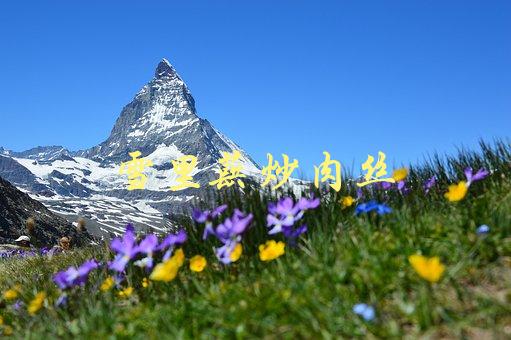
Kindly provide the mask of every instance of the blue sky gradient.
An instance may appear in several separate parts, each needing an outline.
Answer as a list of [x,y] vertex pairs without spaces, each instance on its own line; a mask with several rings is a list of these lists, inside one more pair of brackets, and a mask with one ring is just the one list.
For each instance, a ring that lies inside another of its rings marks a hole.
[[386,152],[391,166],[418,162],[428,152],[452,153],[457,146],[475,147],[478,139],[508,138],[511,125],[511,1],[143,1],[13,1],[0,3],[0,72],[0,111],[1,121],[0,146],[18,151],[39,145],[62,145],[72,150],[91,147],[106,139],[122,108],[153,75],[154,69],[161,58],[168,58],[186,82],[195,98],[199,115],[207,119],[246,150],[262,165],[268,152],[278,155],[284,152],[299,160],[302,172],[311,176],[314,166],[323,160],[322,151],[327,150],[346,166],[358,168],[368,153]]

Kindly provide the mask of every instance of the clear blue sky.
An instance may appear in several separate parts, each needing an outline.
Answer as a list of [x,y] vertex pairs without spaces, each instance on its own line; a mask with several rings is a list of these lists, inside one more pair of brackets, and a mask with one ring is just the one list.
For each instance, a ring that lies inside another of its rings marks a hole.
[[511,126],[511,1],[296,1],[43,1],[19,1],[0,3],[0,111],[1,121],[0,146],[18,151],[39,145],[62,145],[72,150],[91,147],[106,139],[122,108],[152,76],[157,63],[163,57],[169,59],[187,83],[196,100],[198,112],[249,152],[262,165],[267,151],[277,155],[283,152],[299,159],[302,171],[311,175],[313,165],[322,162],[324,149],[348,166],[355,162],[356,169],[369,153],[386,152],[391,164],[413,163],[434,151],[452,153],[456,145],[474,147],[479,138],[509,137]]

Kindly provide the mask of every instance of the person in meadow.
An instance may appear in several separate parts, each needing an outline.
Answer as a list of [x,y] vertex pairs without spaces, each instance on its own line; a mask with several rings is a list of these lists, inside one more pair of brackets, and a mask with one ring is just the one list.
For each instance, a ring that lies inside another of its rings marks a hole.
[[58,253],[69,251],[71,249],[70,242],[70,238],[66,236],[63,237],[58,240],[58,245],[53,246],[48,253],[48,254],[50,257]]

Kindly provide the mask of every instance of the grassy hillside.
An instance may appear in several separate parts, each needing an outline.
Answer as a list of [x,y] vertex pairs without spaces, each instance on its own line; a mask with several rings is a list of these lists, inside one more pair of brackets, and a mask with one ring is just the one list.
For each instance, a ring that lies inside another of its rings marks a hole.
[[[321,199],[320,207],[305,211],[303,220],[309,228],[293,246],[280,234],[269,235],[266,225],[267,203],[278,200],[270,193],[247,192],[243,197],[232,193],[218,197],[218,202],[230,206],[218,221],[223,221],[236,208],[254,215],[251,226],[242,237],[243,253],[238,261],[225,266],[216,258],[213,248],[221,245],[214,237],[202,242],[203,225],[184,220],[182,225],[189,237],[182,248],[187,259],[171,282],[148,280],[147,288],[142,282],[150,273],[129,263],[127,267],[126,279],[117,286],[103,292],[99,287],[112,272],[105,265],[92,271],[85,285],[67,289],[67,303],[55,306],[61,292],[52,280],[54,273],[93,258],[104,264],[114,257],[107,246],[78,250],[48,258],[44,256],[0,260],[0,291],[5,292],[18,284],[16,297],[0,301],[1,331],[15,337],[38,338],[104,338],[109,335],[121,338],[260,338],[416,337],[421,336],[442,337],[511,338],[511,145],[499,141],[492,147],[482,143],[480,152],[461,151],[458,156],[443,160],[437,157],[417,168],[409,168],[405,192],[393,187],[387,191],[377,186],[365,187],[361,197],[350,206],[342,206],[339,201],[346,196],[358,197],[353,181],[345,179],[340,193],[329,191],[314,194]],[[471,184],[465,197],[458,202],[451,202],[444,197],[448,186],[465,178],[463,170],[467,167],[490,169],[490,176]],[[427,257],[438,256],[445,269],[436,283],[422,277],[410,263],[409,256],[419,253]],[[285,254],[272,261],[261,261],[258,246],[271,239],[286,242]],[[356,207],[373,199],[390,207],[393,211],[383,215],[373,212],[355,215]],[[200,254],[207,259],[207,265],[201,273],[190,270],[190,257]],[[354,306],[360,302],[374,308],[374,316],[354,313]],[[38,291],[47,293],[38,308],[27,308]],[[423,185],[431,176],[436,176],[436,183],[427,194]],[[477,233],[477,228],[483,224],[491,227],[488,233]],[[126,287],[133,287],[133,291],[120,294]],[[162,261],[159,252],[155,257],[155,263]]]

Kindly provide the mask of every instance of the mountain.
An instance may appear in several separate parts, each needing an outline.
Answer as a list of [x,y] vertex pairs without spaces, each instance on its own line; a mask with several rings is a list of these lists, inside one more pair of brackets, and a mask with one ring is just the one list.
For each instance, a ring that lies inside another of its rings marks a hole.
[[61,217],[56,215],[49,210],[42,204],[19,190],[7,181],[0,177],[0,244],[11,243],[20,236],[27,233],[25,227],[26,220],[31,217],[35,219],[35,229],[31,237],[34,245],[50,247],[55,245],[60,237],[67,236],[71,238],[74,245],[82,245],[90,243],[92,240],[91,236],[86,231],[78,233],[75,227],[68,221]]
[[[70,151],[61,146],[38,147],[22,152],[14,152],[0,148],[0,175],[5,177],[19,188],[42,202],[52,210],[72,220],[79,216],[85,216],[91,221],[96,234],[119,233],[126,222],[134,222],[140,226],[164,231],[170,227],[164,216],[188,212],[191,202],[209,189],[208,183],[219,175],[215,173],[222,151],[228,152],[239,151],[247,180],[260,182],[260,168],[244,150],[212,126],[210,122],[198,116],[193,98],[187,86],[169,62],[164,59],[157,65],[154,76],[122,110],[108,138],[98,145],[86,150]],[[154,165],[144,173],[149,177],[144,190],[127,191],[127,177],[119,175],[120,163],[130,160],[129,152],[140,151],[143,157],[151,160]],[[169,187],[178,183],[170,161],[184,155],[195,155],[198,159],[198,165],[193,174],[194,180],[202,185],[200,189],[190,189],[174,192]]]

